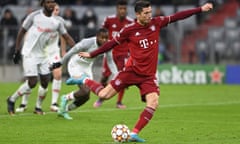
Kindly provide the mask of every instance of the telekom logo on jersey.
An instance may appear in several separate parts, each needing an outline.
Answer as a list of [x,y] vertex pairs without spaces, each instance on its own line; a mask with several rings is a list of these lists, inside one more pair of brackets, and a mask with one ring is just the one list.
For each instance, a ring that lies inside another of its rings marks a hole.
[[40,32],[53,32],[51,29],[47,28],[36,27],[38,28],[36,29]]
[[[148,45],[152,45],[158,42],[156,41],[158,40],[150,40],[149,42],[149,40],[145,38],[146,39],[139,40],[139,42],[140,46],[144,48],[148,48],[150,46]],[[153,32],[157,31],[156,30],[156,28],[153,24],[149,29]],[[135,35],[137,37],[141,35],[140,32],[136,32]]]
[[149,44],[148,39],[144,39],[139,41],[141,47],[146,48],[148,48]]

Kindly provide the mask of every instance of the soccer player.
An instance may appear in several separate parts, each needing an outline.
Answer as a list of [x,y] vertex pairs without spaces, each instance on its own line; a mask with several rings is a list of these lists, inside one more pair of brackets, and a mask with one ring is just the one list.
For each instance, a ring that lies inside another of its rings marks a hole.
[[[63,57],[62,61],[63,65],[70,57],[70,59],[68,63],[68,70],[70,77],[77,78],[81,77],[83,75],[87,75],[91,78],[93,78],[93,74],[92,70],[93,68],[93,64],[95,59],[89,59],[81,57],[77,54],[78,52],[83,51],[89,52],[95,50],[100,46],[106,42],[107,42],[108,38],[108,33],[107,29],[103,28],[102,28],[100,29],[99,29],[95,37],[92,37],[83,39],[79,42]],[[71,119],[73,118],[69,116],[68,111],[74,110],[82,105],[87,102],[90,96],[90,89],[84,85],[78,85],[79,89],[76,91],[74,91],[64,95],[61,97],[60,108],[58,112],[59,115],[64,117],[66,119]],[[112,61],[108,61],[108,63],[114,66],[114,62],[111,60]],[[68,101],[73,101],[71,104],[67,105]]]
[[106,43],[100,48],[90,53],[82,52],[78,53],[82,56],[88,58],[93,57],[110,49],[119,44],[121,44],[127,41],[130,52],[130,57],[123,71],[120,71],[116,77],[104,88],[101,84],[85,76],[78,79],[71,78],[67,80],[67,84],[84,84],[90,88],[93,92],[103,99],[109,99],[113,97],[117,92],[126,87],[130,85],[136,85],[140,90],[142,101],[146,102],[146,106],[140,115],[138,120],[135,125],[130,135],[131,137],[130,141],[144,142],[145,140],[139,137],[138,134],[149,122],[152,118],[154,113],[158,106],[159,91],[159,87],[155,76],[156,71],[158,62],[158,51],[159,33],[161,28],[165,26],[178,20],[181,20],[198,13],[208,11],[214,7],[211,3],[207,3],[200,7],[178,12],[170,16],[164,16],[152,17],[152,8],[150,2],[141,0],[136,2],[135,7],[136,21],[123,29],[121,31],[117,37],[110,41]]
[[[125,0],[118,0],[117,2],[116,9],[116,13],[115,15],[107,16],[104,21],[102,25],[104,28],[108,29],[109,33],[109,38],[110,40],[116,36],[120,31],[123,27],[133,22],[133,21],[134,20],[127,16],[127,1]],[[121,44],[123,45],[118,45],[111,51],[107,53],[112,53],[112,57],[115,63],[118,70],[119,71],[121,71],[124,67],[125,63],[127,60],[129,56],[129,52],[126,44]],[[110,59],[108,57],[104,56],[103,63],[103,78],[102,76],[101,83],[105,85],[107,84],[108,78],[111,74],[111,67],[109,67],[106,59]],[[126,108],[126,107],[122,102],[123,97],[124,93],[124,89],[123,89],[118,92],[118,97],[116,105],[117,108]],[[96,108],[101,106],[103,101],[102,99],[99,99],[92,105]],[[113,75],[116,75],[114,72]]]
[[[56,36],[54,42],[48,45],[46,49],[47,49],[49,57],[49,60],[51,64],[60,62],[61,58],[60,54],[61,56],[62,53],[62,57],[66,52],[66,44],[65,40],[61,37],[60,39],[59,36],[60,35]],[[61,82],[62,75],[62,71],[61,67],[59,67],[52,70],[53,77],[52,86],[52,99],[50,109],[51,111],[56,112],[58,111],[58,103],[57,103],[61,86],[62,80]],[[16,107],[16,112],[23,112],[25,111],[27,107],[29,94],[26,94],[22,96],[22,101],[19,107],[17,109]],[[53,13],[54,16],[58,16],[60,11],[60,8],[58,4],[56,4],[54,8]],[[61,51],[61,55],[60,53],[59,43],[59,39],[61,40],[60,43]]]
[[[46,53],[48,46],[54,43],[58,34],[62,35],[66,42],[69,46],[73,46],[76,44],[72,38],[67,32],[64,26],[62,17],[57,16],[53,16],[52,13],[56,4],[54,0],[41,0],[40,3],[43,8],[32,13],[27,16],[22,25],[19,31],[17,36],[15,53],[13,59],[15,64],[19,63],[22,54],[23,60],[23,65],[24,73],[26,80],[17,90],[14,94],[8,97],[7,102],[7,110],[10,115],[14,115],[15,111],[14,110],[15,103],[18,98],[26,94],[30,94],[32,89],[36,86],[38,79],[38,75],[40,79],[40,86],[38,90],[38,96],[34,113],[36,114],[43,115],[44,113],[41,107],[42,102],[45,97],[47,92],[47,88],[50,78],[49,61],[48,54]],[[21,51],[20,44],[23,38],[24,36],[24,41],[23,46]]]
[[[59,63],[61,60],[61,56],[64,56],[66,52],[66,43],[63,37],[58,35],[55,39],[54,43],[51,44],[53,45],[48,45],[48,48],[47,48],[51,64],[54,63]],[[56,112],[58,111],[58,101],[59,93],[61,88],[62,78],[62,69],[60,66],[59,68],[53,69],[52,72],[53,76],[52,87],[52,97],[50,109],[51,111]],[[59,16],[60,10],[60,8],[58,4],[56,5],[55,5],[53,13],[54,16]],[[60,40],[60,49],[59,46],[59,38]]]

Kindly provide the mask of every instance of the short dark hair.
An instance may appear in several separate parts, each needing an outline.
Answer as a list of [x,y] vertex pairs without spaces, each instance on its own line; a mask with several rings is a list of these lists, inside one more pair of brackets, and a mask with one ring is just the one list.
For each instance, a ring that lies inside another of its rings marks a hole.
[[127,5],[128,4],[127,0],[118,0],[117,2],[117,6],[120,5]]
[[98,30],[96,34],[99,35],[101,33],[108,33],[108,30],[105,28],[102,28],[98,29]]
[[4,13],[12,13],[12,11],[8,8],[7,8]]
[[43,3],[46,1],[44,0],[40,0],[40,6],[43,6]]
[[143,8],[146,8],[152,5],[151,4],[149,1],[144,0],[140,0],[136,2],[135,5],[135,12],[141,12]]

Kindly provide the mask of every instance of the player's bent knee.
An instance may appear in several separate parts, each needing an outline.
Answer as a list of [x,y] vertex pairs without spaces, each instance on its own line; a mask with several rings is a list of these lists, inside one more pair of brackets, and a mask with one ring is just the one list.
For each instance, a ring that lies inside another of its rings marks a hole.
[[154,94],[150,94],[152,95],[149,95],[145,98],[147,98],[147,106],[151,107],[152,108],[157,109],[158,105],[159,105],[158,100],[159,96]]
[[34,88],[37,84],[38,80],[36,79],[29,79],[28,82],[28,84],[30,88]]
[[104,99],[106,100],[111,98],[117,93],[115,89],[110,85],[112,84],[108,84],[105,88],[101,89],[98,93],[99,98]]
[[85,103],[89,100],[90,97],[88,93],[87,95],[84,95],[79,97],[75,100],[74,104],[78,107]]

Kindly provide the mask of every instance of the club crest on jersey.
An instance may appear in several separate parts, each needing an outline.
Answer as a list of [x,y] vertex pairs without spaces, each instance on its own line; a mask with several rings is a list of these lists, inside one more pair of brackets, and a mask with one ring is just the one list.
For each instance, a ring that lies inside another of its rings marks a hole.
[[119,79],[118,78],[115,82],[115,85],[119,86],[121,84],[121,80]]
[[112,28],[116,28],[117,26],[118,25],[114,24],[113,23]]
[[140,34],[141,33],[137,32],[136,31],[135,36],[139,36]]
[[153,31],[157,30],[156,29],[155,25],[153,25],[149,28]]

